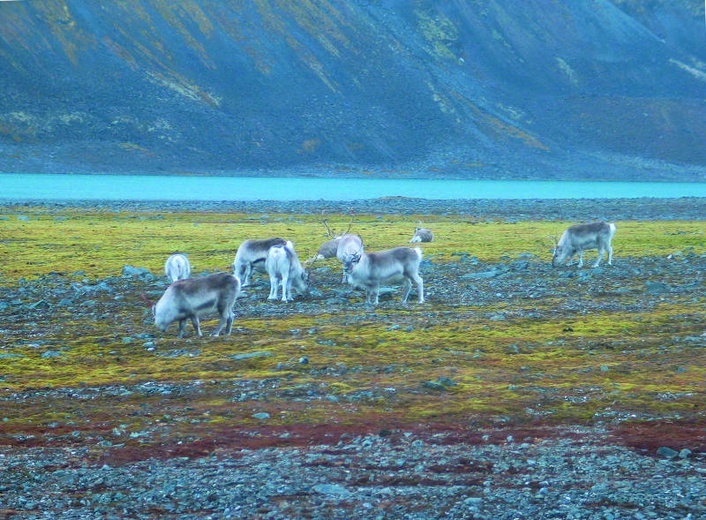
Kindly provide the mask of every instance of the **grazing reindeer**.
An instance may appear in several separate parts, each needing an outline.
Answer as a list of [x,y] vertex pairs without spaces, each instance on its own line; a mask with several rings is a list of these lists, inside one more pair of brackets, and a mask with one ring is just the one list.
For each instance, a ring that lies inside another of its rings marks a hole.
[[349,261],[351,257],[362,254],[364,250],[363,242],[360,236],[351,234],[346,234],[341,237],[339,241],[336,256],[343,265],[342,283],[346,283],[348,280],[348,275],[345,267],[347,262]]
[[420,223],[420,227],[416,227],[412,239],[408,242],[412,243],[427,242],[432,242],[434,237],[433,232],[429,229],[421,227],[421,221]]
[[308,280],[308,275],[302,266],[295,251],[292,242],[288,241],[285,246],[274,246],[269,249],[265,262],[265,266],[270,278],[270,293],[267,299],[272,300],[277,299],[278,285],[281,284],[282,290],[282,302],[293,300],[292,293],[292,287],[300,294],[307,290]]
[[[419,303],[424,303],[423,281],[418,272],[422,256],[421,248],[399,247],[379,252],[367,253],[358,253],[349,257],[345,265],[345,269],[348,275],[348,282],[355,287],[364,288],[366,292],[366,303],[372,303],[376,305],[379,303],[379,288],[381,282],[392,282],[404,277],[404,289],[402,303],[406,302],[411,290],[412,282],[417,283]],[[374,295],[374,302],[370,301]]]
[[584,250],[593,249],[598,249],[598,257],[592,267],[598,267],[606,250],[608,253],[608,264],[612,266],[612,254],[613,252],[611,243],[616,230],[615,224],[603,222],[591,222],[593,223],[580,224],[571,226],[565,230],[557,244],[554,251],[552,261],[552,266],[557,266],[568,260],[570,262],[572,257],[577,254],[579,258],[578,267],[583,267],[583,254]]
[[178,280],[189,278],[191,269],[188,259],[184,254],[172,254],[167,260],[164,267],[167,278],[173,283]]
[[270,238],[268,239],[253,239],[245,240],[239,247],[234,258],[233,267],[235,276],[242,280],[242,287],[250,286],[250,279],[254,265],[265,261],[269,249],[274,246],[284,246],[288,242],[282,238]]
[[225,326],[226,334],[230,336],[234,315],[233,308],[240,291],[240,282],[238,278],[228,273],[218,273],[203,277],[180,280],[170,285],[153,308],[155,324],[162,332],[166,331],[169,325],[175,321],[179,322],[178,337],[183,337],[187,319],[190,319],[198,336],[202,336],[199,317],[210,312],[216,311],[220,317],[218,326],[212,335],[217,337]]

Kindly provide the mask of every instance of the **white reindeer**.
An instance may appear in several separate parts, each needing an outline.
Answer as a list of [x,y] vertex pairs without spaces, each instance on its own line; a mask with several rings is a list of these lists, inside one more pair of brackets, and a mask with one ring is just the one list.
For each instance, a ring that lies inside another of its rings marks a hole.
[[170,285],[160,299],[153,307],[155,325],[164,333],[172,322],[179,321],[178,337],[183,337],[187,319],[190,319],[198,336],[202,336],[199,317],[216,310],[220,318],[218,326],[212,335],[217,337],[225,326],[226,334],[230,336],[234,315],[233,307],[240,291],[240,280],[230,273],[216,273],[209,276],[179,280]]
[[[345,265],[349,283],[355,287],[363,288],[366,292],[366,303],[372,303],[376,305],[379,303],[379,290],[381,282],[394,282],[404,278],[404,288],[402,302],[406,302],[410,293],[413,282],[417,284],[419,303],[424,303],[423,279],[419,275],[419,268],[422,257],[422,248],[399,247],[379,252],[353,254],[348,260]],[[374,295],[374,302],[370,301]]]
[[613,253],[612,244],[612,239],[616,231],[616,227],[614,223],[601,222],[591,222],[593,223],[580,224],[571,226],[565,230],[557,244],[553,253],[552,264],[554,266],[560,265],[568,260],[570,262],[572,257],[578,254],[578,267],[583,267],[583,251],[591,249],[598,249],[598,257],[592,267],[598,267],[606,251],[608,252],[608,264],[612,266],[612,257]]
[[346,283],[348,280],[348,275],[345,268],[346,264],[353,256],[362,254],[364,250],[363,242],[361,236],[350,234],[345,234],[340,238],[337,249],[336,256],[343,265],[342,283]]
[[269,238],[267,239],[253,239],[245,240],[239,247],[236,253],[233,264],[234,273],[242,282],[242,287],[250,286],[250,279],[254,265],[265,262],[269,249],[274,246],[284,246],[288,242],[282,238]]
[[281,300],[285,302],[293,300],[292,287],[300,294],[306,290],[308,283],[308,275],[302,266],[295,251],[292,242],[288,241],[285,246],[274,246],[269,249],[265,262],[265,266],[270,278],[270,293],[267,299],[272,300],[277,299],[278,287],[280,284],[282,288],[282,295]]
[[179,253],[169,256],[165,264],[165,274],[171,283],[181,279],[185,279],[189,278],[191,271],[190,264],[187,257],[183,254],[177,254]]
[[432,242],[434,238],[433,232],[429,229],[421,227],[416,227],[412,239],[408,242],[413,243],[428,242]]

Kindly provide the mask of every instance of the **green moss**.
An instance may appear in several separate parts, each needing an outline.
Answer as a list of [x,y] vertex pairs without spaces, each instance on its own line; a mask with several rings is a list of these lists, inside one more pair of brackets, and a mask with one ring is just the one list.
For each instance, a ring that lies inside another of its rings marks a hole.
[[[153,329],[139,296],[125,293],[117,306],[114,294],[96,295],[97,312],[78,315],[56,309],[42,317],[48,326],[23,316],[2,326],[0,337],[3,368],[0,383],[0,396],[25,391],[26,400],[8,400],[1,414],[8,432],[22,432],[37,424],[48,430],[66,428],[125,429],[126,442],[142,442],[128,433],[165,424],[177,425],[181,435],[202,433],[210,427],[259,426],[253,415],[260,410],[272,414],[268,424],[284,427],[299,424],[357,424],[379,419],[390,422],[465,421],[526,421],[591,422],[619,416],[698,417],[705,391],[706,353],[697,340],[704,330],[704,303],[689,293],[684,298],[677,294],[650,309],[623,311],[623,303],[639,304],[640,292],[625,291],[609,295],[619,303],[600,313],[555,318],[553,310],[565,298],[582,297],[581,289],[567,288],[567,294],[536,301],[515,300],[486,306],[428,303],[424,308],[383,306],[373,311],[357,304],[344,314],[279,313],[264,317],[238,316],[232,337],[176,339],[175,328],[148,341],[139,335]],[[246,238],[278,235],[292,239],[302,257],[311,257],[326,238],[319,216],[198,213],[104,212],[70,209],[21,208],[28,220],[16,218],[17,210],[0,209],[9,219],[0,221],[1,286],[10,293],[22,285],[21,278],[39,280],[50,272],[81,273],[89,279],[118,276],[124,264],[146,267],[160,277],[166,257],[173,251],[187,251],[195,271],[229,270],[237,246]],[[352,229],[365,237],[371,250],[407,243],[417,219],[434,229],[437,241],[423,245],[425,256],[435,263],[459,264],[470,243],[481,262],[508,262],[527,252],[549,262],[551,238],[569,223],[543,222],[508,223],[419,215],[409,217],[357,215]],[[701,222],[627,222],[618,224],[615,246],[616,258],[635,256],[663,259],[672,254],[705,253]],[[93,399],[72,399],[72,388],[97,388]],[[336,261],[318,263],[328,268],[331,281],[340,277]],[[329,215],[329,222],[349,222],[345,215]],[[187,385],[182,392],[169,392],[172,382]],[[490,321],[488,314],[506,312],[503,320]],[[101,308],[121,310],[115,315],[101,316]],[[148,392],[156,384],[166,385],[164,392]],[[207,332],[216,322],[207,319],[202,328]],[[238,354],[267,353],[242,360]]]

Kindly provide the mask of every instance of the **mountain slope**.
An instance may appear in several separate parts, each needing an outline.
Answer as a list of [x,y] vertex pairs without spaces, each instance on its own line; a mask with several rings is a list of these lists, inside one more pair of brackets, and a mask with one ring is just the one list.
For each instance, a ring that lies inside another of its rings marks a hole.
[[706,52],[702,2],[695,0],[608,1],[412,0],[304,0],[204,1],[128,0],[100,3],[71,0],[31,0],[0,3],[0,171],[210,171],[275,170],[342,173],[365,171],[484,177],[703,178],[706,161]]

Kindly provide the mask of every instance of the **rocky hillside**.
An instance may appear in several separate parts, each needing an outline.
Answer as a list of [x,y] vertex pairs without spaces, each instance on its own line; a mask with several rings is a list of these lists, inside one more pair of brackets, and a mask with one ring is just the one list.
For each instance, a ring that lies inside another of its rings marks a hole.
[[706,52],[703,2],[699,0],[578,0],[567,2],[492,0],[350,0],[179,0],[126,0],[110,2],[86,2],[75,0],[0,2],[0,171],[223,172],[242,171],[346,174],[364,172],[470,177],[674,179],[703,180],[706,176]]

